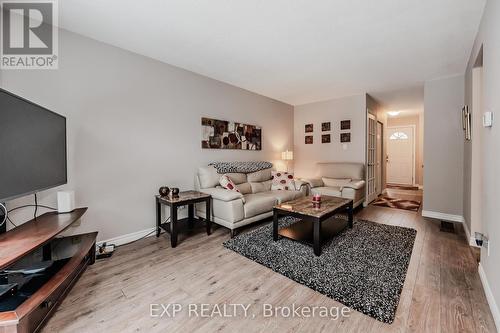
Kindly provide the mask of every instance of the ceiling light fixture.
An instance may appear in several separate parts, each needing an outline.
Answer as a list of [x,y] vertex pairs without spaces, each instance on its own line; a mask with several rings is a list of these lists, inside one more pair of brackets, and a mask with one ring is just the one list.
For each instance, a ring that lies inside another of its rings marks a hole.
[[400,111],[389,111],[387,112],[389,116],[396,116],[400,114]]

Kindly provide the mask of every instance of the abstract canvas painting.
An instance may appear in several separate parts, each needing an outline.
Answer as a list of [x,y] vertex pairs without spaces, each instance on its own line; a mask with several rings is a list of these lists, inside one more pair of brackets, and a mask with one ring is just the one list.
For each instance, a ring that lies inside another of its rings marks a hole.
[[208,118],[202,118],[201,122],[202,128],[202,148],[211,149],[229,149],[252,150],[262,150],[262,132],[261,128],[257,126]]

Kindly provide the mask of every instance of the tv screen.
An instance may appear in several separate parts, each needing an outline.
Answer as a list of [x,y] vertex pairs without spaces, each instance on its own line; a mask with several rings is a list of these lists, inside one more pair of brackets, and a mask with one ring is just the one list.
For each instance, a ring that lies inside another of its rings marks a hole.
[[0,202],[4,202],[21,196],[34,193],[42,190],[61,185],[67,183],[66,138],[66,118],[0,88]]

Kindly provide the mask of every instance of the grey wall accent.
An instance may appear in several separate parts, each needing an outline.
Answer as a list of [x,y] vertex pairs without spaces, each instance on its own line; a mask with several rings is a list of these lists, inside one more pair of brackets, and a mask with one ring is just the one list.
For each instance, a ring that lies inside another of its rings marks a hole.
[[[365,163],[366,133],[366,94],[353,96],[296,106],[295,105],[294,120],[294,168],[295,174],[299,177],[314,177],[317,171],[316,166],[317,162],[356,162]],[[351,120],[351,130],[342,132],[351,132],[351,142],[345,145],[345,151],[340,141],[340,120]],[[331,132],[321,132],[321,122],[331,122]],[[321,143],[321,134],[331,134],[331,143]],[[304,144],[305,135],[314,135],[314,144]],[[304,126],[311,123],[314,125],[314,133],[305,133]]]
[[[153,198],[159,186],[164,184],[179,187],[184,190],[193,188],[195,170],[211,161],[228,160],[232,161],[263,160],[280,163],[282,150],[293,148],[293,107],[275,100],[114,47],[62,30],[59,37],[60,61],[58,70],[45,70],[3,71],[1,84],[3,88],[66,116],[68,120],[68,162],[69,184],[63,188],[75,189],[77,205],[90,207],[80,226],[78,232],[97,230],[101,240],[151,228],[155,225],[155,208]],[[201,150],[201,116],[237,121],[263,126],[263,150],[258,152],[230,150]],[[41,194],[41,201],[53,205],[55,201],[55,189]],[[27,210],[11,217],[18,222],[29,218],[33,211]],[[32,202],[32,196],[8,203],[11,207],[26,202]]]
[[463,176],[463,135],[460,110],[464,102],[464,75],[449,77],[425,82],[424,91],[424,107],[425,111],[424,126],[424,149],[425,153],[424,160],[424,178],[425,188],[423,201],[423,210],[459,216],[463,216],[462,204]]
[[[467,87],[471,87],[472,71],[478,54],[483,46],[483,111],[488,110],[494,112],[494,123],[492,128],[482,128],[482,148],[484,158],[482,162],[483,188],[482,214],[481,218],[483,231],[487,234],[490,240],[490,252],[489,257],[485,250],[481,249],[481,264],[497,305],[500,306],[500,264],[500,225],[498,217],[498,210],[500,194],[500,178],[498,174],[500,167],[500,157],[498,153],[500,149],[500,33],[500,0],[489,0],[486,5],[483,16],[466,71],[467,75]],[[498,330],[500,328],[500,313],[498,308],[492,309]]]

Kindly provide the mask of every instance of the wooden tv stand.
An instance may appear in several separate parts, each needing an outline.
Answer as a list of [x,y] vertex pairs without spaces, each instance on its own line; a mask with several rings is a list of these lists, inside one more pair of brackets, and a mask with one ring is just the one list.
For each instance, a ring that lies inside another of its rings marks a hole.
[[[82,217],[88,208],[80,208],[68,213],[61,214],[55,213],[47,213],[27,222],[8,232],[0,235],[0,272],[11,269],[21,262],[29,261],[41,257],[40,262],[54,262],[53,266],[46,270],[51,273],[45,273],[45,279],[37,285],[37,289],[19,304],[19,300],[13,296],[3,302],[0,298],[0,304],[6,308],[13,305],[15,308],[0,312],[0,333],[23,333],[39,331],[43,325],[61,302],[87,266],[95,263],[95,245],[97,232],[78,235],[61,238],[57,236]],[[58,251],[70,251],[72,255],[52,261],[52,250],[56,249],[55,244]],[[30,284],[32,280],[28,280]]]

